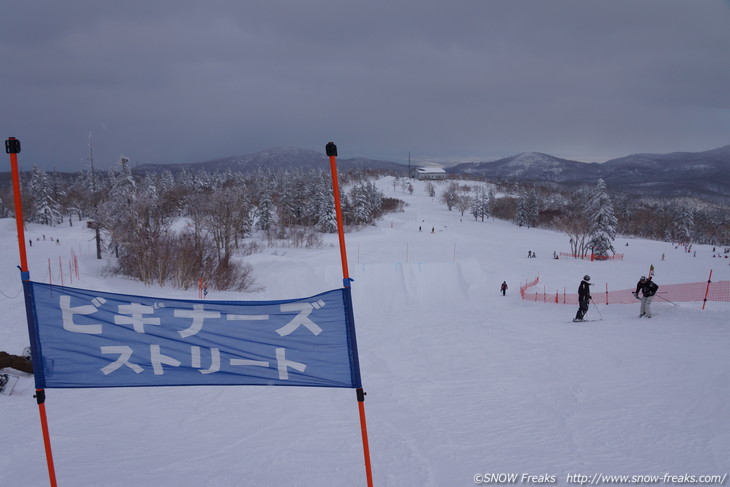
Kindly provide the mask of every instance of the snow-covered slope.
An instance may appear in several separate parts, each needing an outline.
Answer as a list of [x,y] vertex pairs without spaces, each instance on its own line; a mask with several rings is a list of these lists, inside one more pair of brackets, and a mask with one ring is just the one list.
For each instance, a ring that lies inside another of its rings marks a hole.
[[[405,212],[386,216],[377,226],[346,234],[353,295],[375,486],[470,486],[485,473],[550,475],[565,485],[569,474],[678,475],[722,475],[730,470],[730,408],[729,303],[671,303],[655,300],[653,319],[638,319],[638,304],[592,307],[587,316],[596,322],[573,324],[574,306],[521,301],[518,286],[539,276],[546,292],[574,291],[583,275],[589,273],[596,289],[629,289],[654,264],[658,284],[705,281],[713,268],[713,280],[730,280],[729,260],[713,257],[712,247],[694,246],[696,257],[667,243],[619,238],[615,244],[625,256],[624,261],[590,262],[551,258],[554,251],[569,251],[565,234],[522,228],[500,221],[475,222],[469,215],[461,216],[428,197],[419,181],[413,195],[395,189],[388,179],[379,182],[385,193],[407,201]],[[48,390],[46,404],[59,486],[321,486],[366,485],[355,391],[336,389],[265,387],[180,387],[128,389]],[[304,297],[341,286],[342,273],[336,236],[328,236],[323,249],[267,249],[263,254],[248,256],[263,290],[249,294],[212,292],[209,298],[254,300]],[[49,267],[57,284],[73,250],[79,257],[81,276],[67,285],[126,293],[195,298],[198,292],[144,286],[128,280],[103,277],[101,264],[95,260],[90,232],[74,222],[74,228],[27,226],[31,278],[47,282]],[[7,449],[0,459],[0,485],[48,486],[39,419],[31,380],[23,379],[12,396],[0,396],[0,426]],[[0,220],[0,267],[3,277],[0,287],[0,349],[18,354],[28,342],[20,283],[14,220]],[[503,279],[511,286],[505,298],[497,291]],[[530,249],[538,258],[526,259]]]

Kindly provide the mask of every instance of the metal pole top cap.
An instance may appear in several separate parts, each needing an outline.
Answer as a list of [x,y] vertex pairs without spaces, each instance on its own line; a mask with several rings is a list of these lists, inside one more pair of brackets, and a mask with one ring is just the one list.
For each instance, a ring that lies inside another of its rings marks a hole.
[[326,155],[329,156],[337,156],[337,148],[334,142],[330,142],[326,144]]
[[5,141],[5,143],[6,153],[11,154],[15,154],[20,153],[20,141],[14,138],[15,137],[11,137]]

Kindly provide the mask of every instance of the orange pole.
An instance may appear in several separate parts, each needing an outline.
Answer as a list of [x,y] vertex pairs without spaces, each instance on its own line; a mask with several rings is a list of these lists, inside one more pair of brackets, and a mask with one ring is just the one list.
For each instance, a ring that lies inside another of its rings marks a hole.
[[17,233],[20,253],[20,264],[22,272],[27,272],[28,268],[24,232],[22,213],[22,202],[20,188],[19,170],[18,168],[17,153],[20,152],[20,142],[11,136],[6,142],[6,151],[10,156],[15,209]]
[[364,406],[364,398],[360,401],[360,395],[364,395],[363,389],[358,389],[358,405],[361,422],[361,431],[366,469],[366,478],[368,487],[373,487],[373,480],[370,465],[371,465],[367,429]]
[[703,302],[702,311],[703,309],[704,311],[707,300],[709,292],[709,288],[711,283],[712,270],[710,270],[710,273],[708,279],[706,291],[705,296]]
[[[333,193],[337,219],[340,250],[343,274],[343,283],[345,287],[350,287],[350,281],[348,268],[344,234],[344,229],[336,166],[337,148],[333,142],[329,142],[326,146],[326,153],[330,160],[330,166],[333,184]],[[370,455],[364,404],[364,399],[365,393],[361,387],[356,389],[357,398],[361,429],[364,459],[367,482],[367,487],[373,487],[372,473]]]
[[325,147],[330,160],[330,166],[333,184],[333,193],[335,204],[336,215],[338,227],[338,233],[340,250],[343,273],[343,278],[345,281],[345,287],[349,287],[349,275],[344,234],[344,228],[342,214],[340,192],[338,182],[336,165],[337,149],[335,143],[331,142]]
[[[20,151],[20,141],[11,136],[5,141],[6,151],[10,156],[12,180],[15,208],[15,214],[19,248],[21,277],[24,282],[24,289],[26,288],[25,284],[30,281],[24,235],[22,208],[22,201],[20,189],[20,181],[17,155]],[[48,426],[47,417],[45,409],[45,389],[36,389],[36,398],[38,405],[48,469],[50,483],[51,487],[57,487]],[[28,307],[28,296],[26,293],[26,307]]]
[[37,389],[35,398],[37,398],[40,416],[46,456],[50,483],[51,487],[57,487],[55,471],[51,446],[47,417],[45,409],[45,389]]

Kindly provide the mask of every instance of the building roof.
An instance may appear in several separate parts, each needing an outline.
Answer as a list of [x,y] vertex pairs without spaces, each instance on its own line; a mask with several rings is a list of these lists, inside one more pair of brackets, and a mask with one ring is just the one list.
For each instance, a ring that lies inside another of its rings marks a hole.
[[417,167],[416,169],[419,173],[438,174],[445,174],[445,170],[443,168],[439,167]]

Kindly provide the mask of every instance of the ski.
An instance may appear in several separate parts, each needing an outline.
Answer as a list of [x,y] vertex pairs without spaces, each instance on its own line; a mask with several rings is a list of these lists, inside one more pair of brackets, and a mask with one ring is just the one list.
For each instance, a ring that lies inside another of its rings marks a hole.
[[5,395],[11,395],[16,384],[20,377],[12,374],[2,373],[4,374],[0,374],[0,394]]

